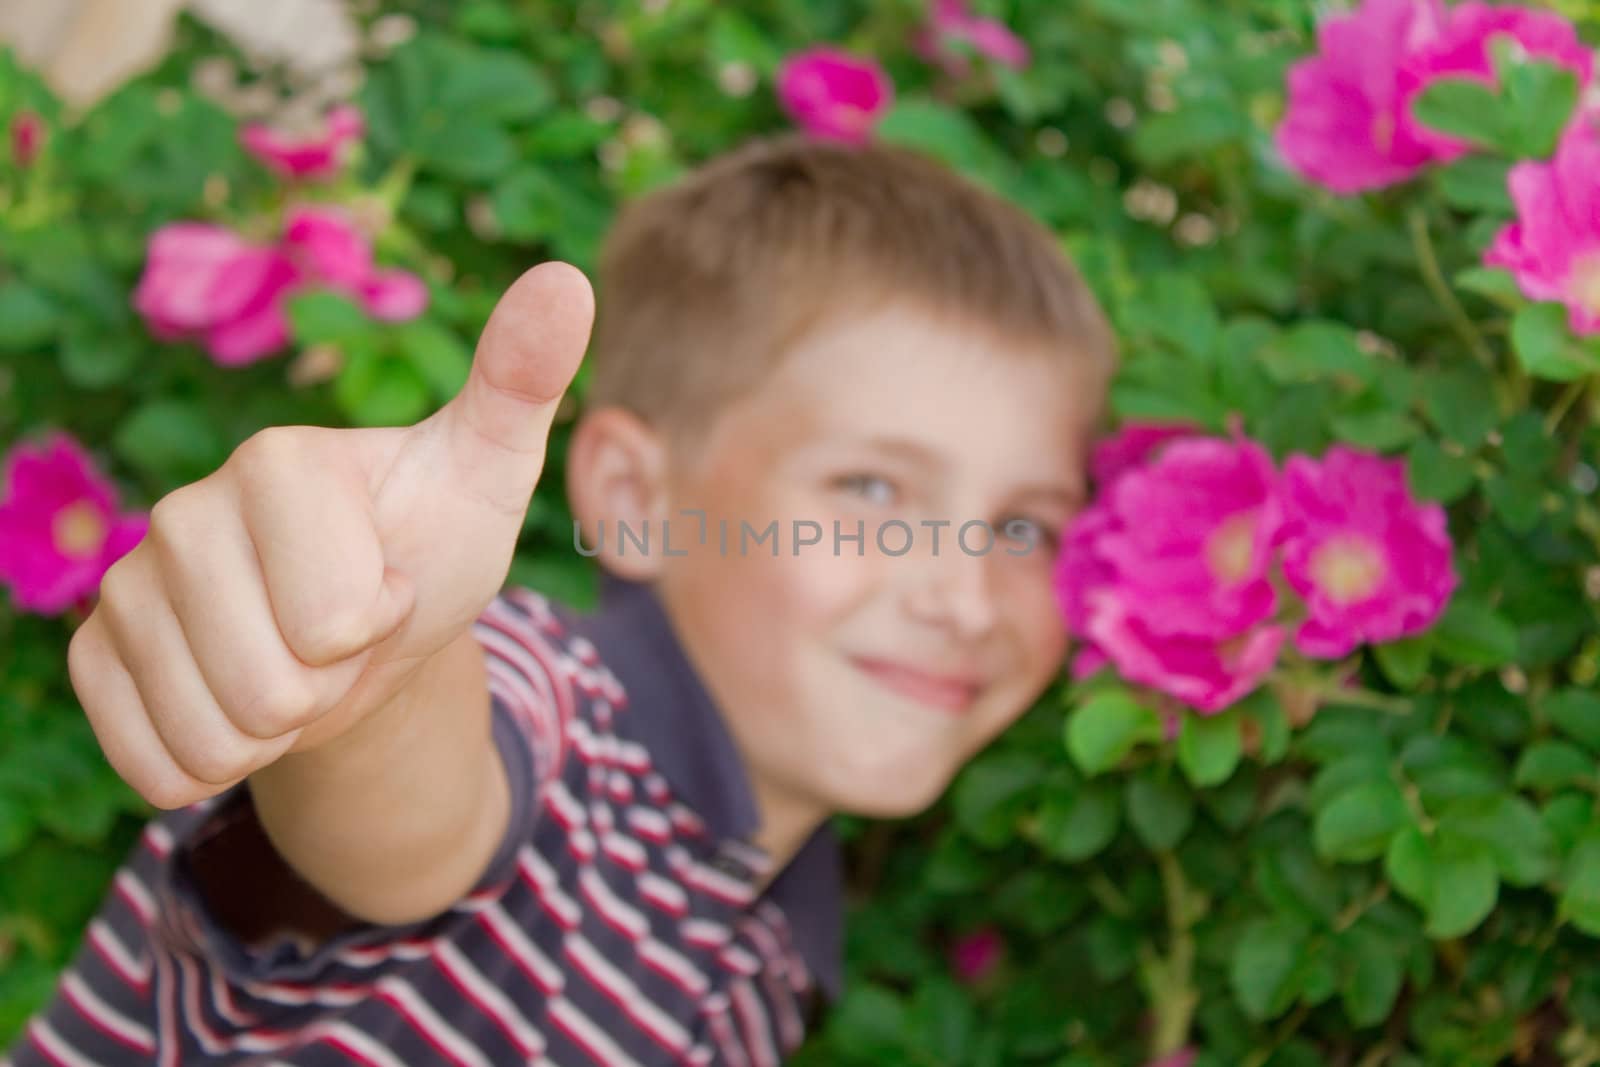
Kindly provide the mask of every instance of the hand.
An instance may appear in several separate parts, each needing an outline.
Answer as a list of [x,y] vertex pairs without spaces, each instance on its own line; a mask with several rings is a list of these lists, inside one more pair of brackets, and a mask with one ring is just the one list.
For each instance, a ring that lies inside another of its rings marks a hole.
[[527,272],[502,296],[480,338],[468,382],[448,404],[413,427],[345,429],[298,426],[268,428],[245,440],[216,472],[157,501],[145,539],[105,573],[98,604],[68,645],[70,679],[109,762],[132,787],[157,808],[176,809],[215,795],[286,754],[326,746],[389,701],[434,654],[466,631],[503,586],[530,497],[541,473],[554,414],[582,359],[593,319],[593,296],[583,275],[566,264],[547,263]]

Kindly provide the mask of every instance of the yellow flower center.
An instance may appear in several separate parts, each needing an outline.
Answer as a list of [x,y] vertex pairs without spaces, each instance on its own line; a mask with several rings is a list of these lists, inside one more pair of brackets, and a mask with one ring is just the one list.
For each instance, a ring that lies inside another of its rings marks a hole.
[[1223,521],[1208,539],[1205,550],[1206,560],[1212,572],[1222,581],[1230,584],[1240,581],[1248,575],[1254,555],[1255,527],[1254,517],[1248,512],[1241,512]]
[[92,558],[100,552],[104,545],[109,532],[107,524],[97,508],[88,501],[80,500],[64,508],[53,517],[52,530],[53,544],[62,555],[82,559]]
[[1386,567],[1382,556],[1370,542],[1356,536],[1332,537],[1314,551],[1309,565],[1312,577],[1318,588],[1335,603],[1344,604],[1360,601],[1372,595],[1378,588],[1386,573]]
[[1596,315],[1600,315],[1600,255],[1592,255],[1578,265],[1574,271],[1572,291],[1579,305]]
[[1388,153],[1392,147],[1397,125],[1394,116],[1385,111],[1379,111],[1375,116],[1372,123],[1371,132],[1374,143],[1382,153]]

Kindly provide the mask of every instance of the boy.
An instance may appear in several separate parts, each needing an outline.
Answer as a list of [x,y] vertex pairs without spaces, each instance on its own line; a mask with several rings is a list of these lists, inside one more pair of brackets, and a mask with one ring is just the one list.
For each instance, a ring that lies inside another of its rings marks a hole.
[[58,993],[11,1052],[13,1064],[773,1064],[801,1043],[814,1005],[839,994],[841,885],[829,814],[907,815],[933,802],[962,763],[1030,706],[1059,670],[1067,645],[1050,578],[1056,537],[1085,496],[1085,457],[1115,358],[1103,315],[1043,227],[932,162],[901,149],[837,147],[792,136],[751,144],[628,207],[607,242],[586,409],[569,442],[566,487],[579,527],[603,566],[601,607],[582,615],[524,588],[501,588],[557,408],[587,345],[592,303],[585,280],[559,263],[533,268],[508,290],[485,328],[463,393],[417,427],[386,429],[273,428],[250,438],[218,472],[157,502],[149,537],[107,573],[99,605],[69,646],[69,673],[109,761],[161,814],[118,875]]

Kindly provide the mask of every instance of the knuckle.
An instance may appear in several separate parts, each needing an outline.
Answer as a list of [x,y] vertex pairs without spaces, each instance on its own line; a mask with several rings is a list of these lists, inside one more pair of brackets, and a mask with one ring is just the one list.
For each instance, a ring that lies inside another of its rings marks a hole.
[[248,748],[235,740],[210,735],[214,740],[206,742],[203,738],[188,744],[178,761],[181,768],[191,778],[208,785],[215,785],[232,780],[252,769],[251,754]]
[[288,461],[299,452],[299,436],[293,427],[272,426],[255,432],[237,447],[231,458],[245,472],[273,468]]
[[240,730],[259,739],[276,738],[303,726],[316,715],[318,709],[310,685],[303,680],[291,678],[275,680],[259,688],[256,694],[231,711],[229,717]]
[[316,666],[330,665],[363,651],[365,647],[365,633],[362,625],[356,616],[347,612],[331,612],[286,634],[286,640],[295,654],[302,662]]
[[142,783],[134,787],[142,798],[157,808],[170,811],[185,807],[210,794],[196,789],[193,783],[177,776],[164,776],[153,781]]

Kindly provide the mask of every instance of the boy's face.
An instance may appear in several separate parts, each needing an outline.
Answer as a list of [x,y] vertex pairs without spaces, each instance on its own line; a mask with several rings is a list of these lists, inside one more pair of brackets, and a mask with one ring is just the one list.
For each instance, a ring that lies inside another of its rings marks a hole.
[[[757,391],[720,414],[691,470],[672,469],[667,490],[674,556],[662,559],[656,586],[692,660],[728,718],[764,807],[890,816],[914,813],[935,800],[961,765],[1030,706],[1059,671],[1068,645],[1051,580],[1057,536],[1080,505],[1086,488],[1086,456],[1101,380],[1074,353],[1032,351],[905,306],[827,325],[795,349]],[[823,530],[820,543],[795,548],[794,523]],[[676,508],[707,511],[706,546],[696,544],[697,522]],[[863,542],[834,541],[834,527],[852,535],[861,522]],[[776,519],[778,546],[754,540]],[[727,549],[719,549],[719,519],[727,521]],[[741,521],[751,531],[741,550]]]

